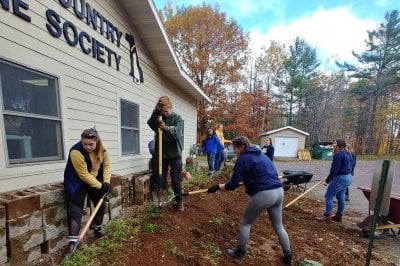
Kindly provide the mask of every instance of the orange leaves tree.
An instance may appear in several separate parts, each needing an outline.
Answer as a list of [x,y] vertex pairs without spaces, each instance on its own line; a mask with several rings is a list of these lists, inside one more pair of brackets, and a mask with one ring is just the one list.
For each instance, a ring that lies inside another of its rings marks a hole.
[[205,135],[207,127],[214,127],[220,123],[227,125],[230,116],[226,111],[229,104],[227,94],[228,88],[233,88],[243,80],[241,73],[243,67],[247,61],[246,53],[248,45],[248,33],[244,32],[235,20],[231,20],[226,17],[226,14],[220,11],[218,6],[213,7],[206,4],[200,6],[176,7],[174,10],[171,5],[167,5],[160,14],[169,37],[171,41],[176,54],[183,68],[212,101],[212,104],[204,103],[198,105],[198,136],[201,137]]

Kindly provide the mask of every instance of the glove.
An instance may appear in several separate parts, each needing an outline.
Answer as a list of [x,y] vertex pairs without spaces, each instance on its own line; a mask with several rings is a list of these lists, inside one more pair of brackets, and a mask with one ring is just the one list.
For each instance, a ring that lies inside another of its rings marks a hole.
[[164,109],[164,104],[160,101],[156,104],[155,109],[154,111],[157,116],[160,116],[162,113],[163,107]]
[[106,194],[111,193],[112,189],[111,184],[107,183],[108,182],[103,182],[101,187],[100,189],[103,195]]
[[214,185],[208,188],[207,192],[210,193],[214,193],[218,191],[219,189],[219,185],[217,184],[215,185]]

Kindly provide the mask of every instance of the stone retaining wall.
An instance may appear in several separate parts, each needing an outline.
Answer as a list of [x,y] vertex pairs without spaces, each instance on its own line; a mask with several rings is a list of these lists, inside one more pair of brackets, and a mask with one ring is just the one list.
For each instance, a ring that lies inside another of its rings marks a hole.
[[[3,193],[0,194],[0,265],[32,265],[41,258],[42,254],[51,254],[66,246],[68,233],[67,226],[67,216],[64,189],[62,183],[54,183]],[[106,224],[112,219],[119,217],[126,208],[135,204],[145,205],[150,199],[149,182],[149,171],[138,173],[124,176],[114,175],[111,178],[112,192],[108,197],[103,223]],[[90,216],[90,214],[94,207],[91,203],[86,202],[82,222],[82,228]]]

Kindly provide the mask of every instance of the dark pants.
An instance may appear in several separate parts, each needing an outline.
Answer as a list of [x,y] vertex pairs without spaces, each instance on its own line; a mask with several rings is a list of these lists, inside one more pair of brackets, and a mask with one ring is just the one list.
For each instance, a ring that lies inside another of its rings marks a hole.
[[[93,203],[95,207],[103,195],[101,190],[85,186],[82,186],[75,194],[73,197],[67,197],[67,206],[68,224],[69,236],[75,236],[79,235],[80,228],[83,212],[84,205],[86,196],[88,195],[90,199]],[[103,203],[94,218],[92,224],[96,228],[101,227],[103,220],[105,209],[105,204]]]
[[221,166],[224,161],[225,157],[224,153],[224,149],[217,148],[217,152],[215,158],[215,170],[218,171],[220,170]]
[[[174,193],[174,195],[180,194],[182,191],[182,169],[183,171],[182,165],[182,161],[181,157],[177,157],[179,158],[169,159],[163,159],[163,161],[162,165],[163,171],[162,178],[159,179],[159,186],[161,190],[167,190],[167,186],[168,186],[167,182],[168,170],[169,168],[170,172],[171,180]],[[175,198],[177,202],[181,202],[182,201],[182,197],[178,196]]]

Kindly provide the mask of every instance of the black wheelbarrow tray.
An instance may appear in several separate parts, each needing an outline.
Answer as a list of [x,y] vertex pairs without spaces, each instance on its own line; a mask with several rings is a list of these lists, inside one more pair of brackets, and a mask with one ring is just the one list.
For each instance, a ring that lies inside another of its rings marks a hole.
[[284,170],[281,172],[285,175],[281,177],[286,180],[284,181],[283,182],[283,186],[285,191],[289,189],[290,187],[300,189],[301,187],[304,191],[305,190],[307,185],[311,180],[313,176],[313,174],[308,172],[296,170]]
[[[400,195],[391,193],[390,200],[389,213],[385,216],[380,216],[377,223],[377,228],[374,233],[376,237],[381,235],[384,232],[390,229],[395,234],[393,228],[400,228]],[[370,228],[372,223],[373,215],[370,214],[369,216],[365,218],[362,222],[357,224],[362,230],[365,235],[370,236]],[[358,187],[363,193],[366,198],[370,201],[371,189],[363,187]],[[400,235],[400,230],[398,230],[398,234]]]

